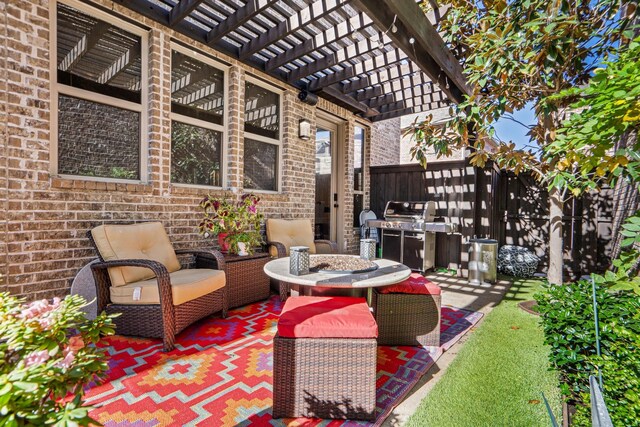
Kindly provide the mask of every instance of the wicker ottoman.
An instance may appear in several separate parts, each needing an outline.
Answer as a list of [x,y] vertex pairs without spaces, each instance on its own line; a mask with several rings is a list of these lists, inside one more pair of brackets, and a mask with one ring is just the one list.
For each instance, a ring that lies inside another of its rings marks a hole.
[[303,297],[287,298],[278,325],[278,333],[274,339],[273,384],[273,418],[286,418],[302,417],[332,419],[374,420],[376,400],[376,338],[377,331],[375,320],[369,311],[365,300],[361,298],[339,297]]
[[378,340],[379,345],[434,346],[440,346],[441,291],[439,287],[426,279],[418,273],[413,273],[408,279],[398,284],[374,290],[372,303],[379,331]]

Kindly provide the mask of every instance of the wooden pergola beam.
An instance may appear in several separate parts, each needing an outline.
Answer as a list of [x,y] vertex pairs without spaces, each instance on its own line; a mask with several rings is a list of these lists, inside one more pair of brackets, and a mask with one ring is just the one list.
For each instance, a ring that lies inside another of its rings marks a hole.
[[[300,67],[296,70],[291,71],[289,75],[289,82],[292,84],[301,78],[308,78],[311,76],[310,71],[316,72],[324,70],[336,64],[340,64],[343,68],[338,75],[332,73],[328,76],[316,78],[309,85],[309,91],[315,91],[330,86],[358,75],[366,73],[371,68],[382,67],[389,63],[393,63],[406,58],[397,49],[383,53],[365,61],[351,65],[350,62],[359,56],[376,49],[369,40],[362,40],[357,46],[353,45],[306,66]],[[336,79],[337,76],[343,76],[343,79]],[[344,93],[346,92],[340,87],[339,89]],[[354,51],[359,53],[354,55]]]
[[358,14],[346,21],[342,22],[336,26],[328,29],[307,40],[282,54],[268,60],[265,65],[265,70],[271,70],[282,66],[293,61],[329,45],[331,43],[351,37],[354,32],[358,31],[362,31],[372,26],[373,22],[365,14]]
[[270,29],[241,47],[238,53],[238,59],[244,60],[276,41],[283,38],[299,29],[301,27],[311,22],[322,18],[333,12],[346,4],[352,0],[318,0]]
[[311,92],[314,92],[326,87],[331,86],[342,81],[352,77],[355,75],[355,70],[353,66],[349,66],[340,71],[327,75],[323,77],[317,78],[309,83],[307,90]]
[[361,101],[370,100],[368,105],[372,106],[372,103],[377,106],[375,97],[370,95],[377,93],[388,95],[393,95],[397,98],[402,96],[403,93],[411,92],[412,96],[421,95],[427,95],[435,92],[439,93],[441,91],[435,89],[432,83],[421,73],[415,75],[397,80],[385,82],[379,85],[373,86],[373,90],[367,89],[361,92],[358,92],[355,96],[356,99]]
[[[118,2],[123,3],[126,7],[167,26],[169,25],[169,12],[163,9],[158,7],[148,0],[117,0]],[[173,29],[183,34],[196,41],[206,44],[206,38],[208,31],[190,23],[184,20],[180,20],[174,25]],[[237,56],[238,48],[231,44],[222,40],[216,44],[216,48],[231,56]]]
[[[339,64],[344,68],[350,67],[350,61],[360,56],[378,49],[378,46],[374,44],[367,38],[330,54],[321,59],[316,60],[303,66],[301,66],[289,72],[288,82],[294,82],[306,78],[318,72]],[[345,78],[350,78],[359,72],[354,69],[353,74]]]
[[390,28],[395,19],[396,32],[389,32],[388,36],[429,76],[432,81],[437,82],[441,89],[453,102],[461,102],[465,94],[469,94],[470,90],[463,75],[461,66],[447,47],[441,37],[414,0],[353,0],[356,6],[370,16],[379,28]]
[[439,108],[443,108],[448,107],[449,103],[442,101],[437,104],[433,104],[425,105],[418,107],[414,107],[406,108],[376,115],[375,117],[371,117],[370,119],[372,122],[376,122],[393,118],[400,117],[405,115],[418,113],[428,111],[434,109],[438,104]]
[[231,31],[252,19],[268,7],[270,3],[269,0],[250,0],[242,7],[241,7],[210,31],[207,36],[207,42],[210,46],[216,43]]
[[[162,24],[168,25],[169,17],[169,12],[156,6],[148,0],[115,0],[121,3],[123,3],[126,7]],[[207,37],[208,31],[183,20],[177,23],[173,29],[196,41],[207,44]],[[224,40],[220,40],[216,43],[215,48],[233,57],[238,57],[239,53],[239,48]],[[263,70],[263,60],[248,58],[242,62],[257,69]],[[282,81],[286,81],[286,73],[280,70],[271,70],[268,74]]]
[[448,100],[443,99],[435,100],[432,97],[425,95],[412,98],[407,98],[400,101],[382,105],[376,108],[381,114],[387,113],[413,107],[417,108],[420,107],[428,106],[427,110],[435,108],[440,108],[449,104]]
[[357,101],[349,96],[345,95],[339,90],[335,88],[331,87],[326,87],[321,90],[324,94],[334,99],[338,103],[344,106],[352,111],[357,111],[361,113],[364,117],[369,117],[377,115],[379,112],[371,108],[365,104]]
[[377,85],[368,88],[364,90],[353,95],[352,96],[359,101],[367,100],[384,95],[383,89],[381,85]]
[[[215,14],[203,6],[202,0],[173,0],[175,5],[171,11],[157,6],[153,0],[114,0],[186,35],[192,39],[209,45],[247,64],[297,88],[314,92],[365,117],[378,121],[418,110],[418,103],[427,101],[427,106],[441,105],[439,100],[445,96],[455,102],[460,102],[469,89],[463,77],[461,68],[425,15],[413,0],[313,0],[294,4],[287,0],[284,5],[279,5],[273,0],[246,0],[241,3],[225,1],[226,6],[221,8],[220,3],[205,3],[217,10]],[[366,29],[364,40],[355,42],[346,38],[354,32]],[[379,32],[380,45],[372,40],[377,38],[367,28],[375,26]],[[395,20],[396,31],[386,31]],[[185,18],[190,17],[197,21],[197,25]],[[344,7],[352,3],[355,15],[350,7]],[[261,16],[268,21],[268,25],[261,20]],[[320,59],[314,51],[324,55]],[[196,14],[195,9],[205,15]]]
[[202,0],[180,0],[178,4],[173,7],[169,14],[169,26],[174,27],[177,23],[182,21],[194,10],[204,1]]
[[342,86],[343,93],[350,93],[373,86],[381,84],[388,81],[392,81],[407,77],[413,74],[423,72],[411,61],[404,64],[395,63],[391,67],[387,68],[379,69],[374,72],[356,80],[352,80]]

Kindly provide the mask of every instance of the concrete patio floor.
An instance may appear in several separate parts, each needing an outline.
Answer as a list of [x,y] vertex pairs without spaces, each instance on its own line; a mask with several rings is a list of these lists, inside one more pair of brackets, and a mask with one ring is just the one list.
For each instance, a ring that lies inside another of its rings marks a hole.
[[[471,285],[466,278],[456,277],[449,274],[439,273],[429,273],[425,276],[442,287],[442,304],[481,312],[485,315],[471,331],[479,327],[485,319],[487,314],[500,302],[511,285],[509,280],[500,280],[494,284]],[[402,403],[398,405],[383,423],[382,427],[403,426],[416,410],[421,402],[440,379],[469,337],[471,332],[464,336],[438,359],[428,372],[424,375],[404,399]]]

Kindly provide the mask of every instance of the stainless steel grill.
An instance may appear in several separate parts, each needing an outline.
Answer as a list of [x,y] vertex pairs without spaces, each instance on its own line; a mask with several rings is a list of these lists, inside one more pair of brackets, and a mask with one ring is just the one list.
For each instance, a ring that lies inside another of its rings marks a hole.
[[382,257],[403,263],[414,270],[425,271],[433,267],[435,258],[435,232],[453,233],[457,231],[456,224],[434,221],[436,210],[436,203],[432,201],[409,202],[405,201],[389,201],[385,206],[384,219],[366,220],[367,227],[381,228],[382,232]]

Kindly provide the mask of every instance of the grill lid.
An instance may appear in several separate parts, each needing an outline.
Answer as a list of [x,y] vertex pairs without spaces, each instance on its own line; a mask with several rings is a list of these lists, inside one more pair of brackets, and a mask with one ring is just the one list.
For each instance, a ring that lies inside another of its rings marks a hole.
[[432,201],[389,201],[386,205],[384,215],[385,219],[390,220],[396,219],[397,220],[426,221],[430,221],[434,218],[436,210],[436,203]]

